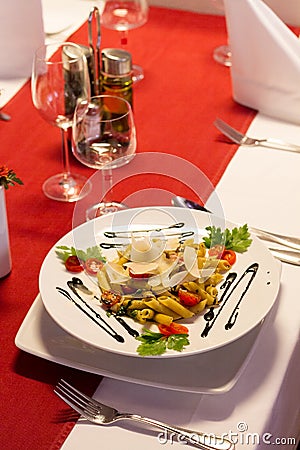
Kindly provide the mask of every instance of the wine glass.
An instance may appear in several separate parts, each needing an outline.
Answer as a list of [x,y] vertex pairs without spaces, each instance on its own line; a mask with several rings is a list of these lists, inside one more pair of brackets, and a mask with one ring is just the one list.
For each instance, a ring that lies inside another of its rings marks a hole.
[[61,129],[63,154],[63,172],[53,176],[46,180],[43,185],[43,191],[47,197],[58,201],[71,202],[81,199],[90,191],[91,185],[84,176],[70,173],[69,158],[68,132],[72,125],[73,116],[77,101],[89,98],[90,94],[90,84],[86,59],[80,45],[69,42],[44,45],[38,48],[34,56],[31,85],[33,103],[44,120]]
[[[128,31],[132,29],[137,28],[145,24],[148,19],[148,7],[147,0],[105,0],[101,20],[102,25],[107,28],[119,31],[120,35],[120,43],[122,48],[126,49],[128,41]],[[144,77],[144,73],[142,67],[135,64],[132,65],[132,74],[133,82],[141,81]]]
[[132,110],[130,104],[123,98],[111,95],[100,95],[91,98],[90,100],[84,100],[79,103],[76,108],[73,121],[72,146],[73,152],[76,158],[82,163],[89,167],[102,170],[102,188],[103,200],[97,204],[88,209],[86,213],[86,219],[90,220],[94,218],[110,212],[114,212],[127,207],[124,205],[104,198],[109,191],[111,195],[112,179],[112,169],[120,167],[130,162],[135,155],[136,147],[136,134]]
[[[219,46],[215,48],[213,52],[213,56],[214,60],[223,65],[229,67],[231,66],[231,52],[230,48],[228,44],[224,44]],[[223,12],[224,12],[224,4],[223,0],[211,0],[215,7]]]

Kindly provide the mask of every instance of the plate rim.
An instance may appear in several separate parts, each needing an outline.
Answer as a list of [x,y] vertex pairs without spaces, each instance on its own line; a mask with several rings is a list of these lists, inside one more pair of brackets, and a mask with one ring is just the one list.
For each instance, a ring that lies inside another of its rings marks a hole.
[[[247,352],[238,368],[235,372],[230,380],[214,387],[201,385],[196,386],[191,383],[185,387],[183,384],[179,385],[165,383],[154,380],[151,382],[140,377],[123,376],[114,371],[110,368],[108,369],[86,364],[71,358],[47,352],[42,348],[37,347],[41,345],[47,346],[47,342],[40,344],[35,342],[31,343],[32,337],[32,327],[36,328],[35,322],[36,318],[35,315],[46,315],[46,320],[51,320],[50,325],[56,327],[68,338],[69,334],[65,330],[61,329],[48,313],[42,301],[40,292],[34,300],[21,324],[15,337],[15,345],[21,350],[52,362],[99,375],[132,383],[146,385],[157,388],[161,388],[171,390],[176,390],[180,389],[186,392],[202,394],[220,394],[228,392],[234,387],[249,362],[261,340],[263,334],[270,325],[273,314],[273,308],[268,317],[263,322],[253,340],[251,347]],[[105,358],[107,351],[95,348]],[[113,358],[117,359],[119,355],[112,354]],[[168,364],[169,359],[164,359],[164,364]],[[195,355],[190,359],[198,357],[202,355]],[[213,350],[208,354],[213,357]],[[65,348],[61,344],[60,349]],[[186,381],[186,369],[184,376]],[[228,348],[232,345],[228,343]],[[133,365],[136,363],[134,359]],[[78,338],[73,338],[79,341]]]
[[[112,219],[115,215],[125,214],[129,211],[133,213],[140,212],[146,212],[153,207],[141,207],[137,208],[133,208],[115,213],[108,214],[102,217],[97,218],[91,221],[85,222],[72,229],[58,240],[52,247],[47,254],[41,266],[39,277],[39,284],[41,297],[47,312],[57,324],[67,332],[76,338],[80,339],[88,344],[109,352],[126,356],[137,358],[145,358],[134,351],[126,351],[118,349],[110,348],[96,344],[80,334],[78,336],[78,330],[71,329],[59,320],[52,311],[47,302],[43,296],[43,289],[41,286],[42,273],[48,259],[55,250],[57,245],[61,245],[61,241],[70,238],[74,242],[74,231],[78,232],[88,224],[93,225],[97,222],[101,222],[105,218]],[[275,293],[272,301],[262,317],[241,333],[236,337],[229,338],[225,343],[214,344],[206,348],[194,350],[185,349],[181,352],[166,352],[161,355],[152,355],[146,356],[147,359],[178,358],[192,355],[214,350],[230,343],[244,335],[252,329],[269,313],[277,298],[280,286],[281,265],[272,255],[267,247],[255,235],[251,234],[251,238],[266,252],[273,263],[278,263],[276,268],[277,272]],[[169,212],[181,210],[181,212],[190,213],[194,216],[202,217],[204,216],[213,217],[213,215],[204,212],[169,206],[159,206],[154,208]],[[225,226],[238,226],[238,224],[227,219],[224,219]],[[73,276],[70,273],[70,278]]]

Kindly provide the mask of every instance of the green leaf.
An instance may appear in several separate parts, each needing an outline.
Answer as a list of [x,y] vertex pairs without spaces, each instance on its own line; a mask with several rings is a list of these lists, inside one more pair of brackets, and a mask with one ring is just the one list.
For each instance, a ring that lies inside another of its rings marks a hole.
[[137,353],[141,356],[149,356],[160,355],[166,352],[166,342],[167,342],[166,338],[160,338],[160,339],[147,342],[143,342],[139,345],[137,349]]
[[142,342],[154,342],[164,337],[164,335],[158,332],[154,332],[146,328],[144,328],[143,331],[144,333],[136,338],[136,339],[141,341]]
[[235,227],[231,231],[227,228],[222,232],[220,227],[210,226],[205,228],[208,232],[208,236],[203,238],[206,247],[210,248],[217,244],[224,245],[226,249],[230,249],[235,251],[241,253],[245,252],[251,244],[252,240],[249,233],[247,224],[245,224],[239,228]]
[[207,248],[210,248],[214,246],[219,244],[221,245],[225,245],[225,240],[226,238],[225,233],[222,232],[220,227],[210,226],[209,226],[205,228],[209,233],[209,237],[204,237],[203,240]]
[[55,252],[58,258],[62,260],[63,263],[65,263],[65,262],[70,255],[70,253],[69,248],[61,246],[56,248],[63,250],[63,251],[56,250]]
[[190,344],[187,334],[172,334],[174,335],[170,335],[167,340],[167,347],[168,349],[177,351],[181,352],[184,348],[186,346]]
[[77,256],[80,260],[85,261],[91,258],[95,258],[103,262],[106,262],[106,258],[102,255],[101,250],[99,246],[95,246],[87,248],[86,250],[76,249],[75,247],[61,246],[57,246],[56,254],[58,257],[60,259],[65,263],[68,257],[71,256]]
[[167,349],[172,350],[179,351],[183,351],[184,347],[190,344],[187,334],[175,334],[168,336],[168,337],[160,333],[154,332],[147,329],[143,329],[144,333],[136,338],[138,340],[142,343],[138,346],[137,351],[140,356],[152,356],[159,355],[165,353]]

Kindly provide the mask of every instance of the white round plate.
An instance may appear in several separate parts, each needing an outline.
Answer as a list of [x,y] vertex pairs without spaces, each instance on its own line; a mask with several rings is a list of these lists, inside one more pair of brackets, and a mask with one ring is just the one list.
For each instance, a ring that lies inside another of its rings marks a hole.
[[[183,222],[185,226],[178,231],[195,231],[200,237],[207,235],[206,227],[213,225],[231,229],[237,225],[201,211],[170,207],[149,207],[145,208],[130,209],[107,215],[85,223],[75,228],[58,241],[45,258],[40,271],[39,288],[45,308],[52,317],[65,331],[87,343],[104,350],[128,356],[140,357],[136,350],[140,342],[130,335],[112,316],[108,317],[96,299],[84,297],[91,307],[111,326],[116,333],[124,338],[124,342],[119,342],[106,332],[69,300],[58,292],[56,287],[60,287],[68,291],[73,299],[93,315],[68,287],[67,283],[75,275],[100,298],[100,291],[97,284],[97,279],[82,272],[76,275],[68,272],[56,254],[56,247],[64,245],[84,250],[100,243],[113,241],[102,234],[106,231],[126,230],[131,229],[152,229]],[[221,304],[215,311],[215,319],[206,336],[201,336],[208,323],[201,314],[186,321],[179,321],[188,327],[190,345],[186,346],[182,352],[170,351],[156,357],[163,358],[185,356],[208,351],[220,347],[240,338],[256,326],[267,314],[273,306],[279,289],[281,266],[273,257],[265,245],[254,236],[252,236],[253,242],[245,253],[237,253],[237,260],[230,272],[224,274],[224,281],[229,274],[235,273],[236,277]],[[143,326],[126,316],[125,321],[133,328],[142,333]],[[110,260],[115,249],[103,250],[103,255]],[[219,299],[225,289],[220,289],[223,282],[218,285]],[[159,331],[154,323],[150,330]],[[251,267],[259,267],[255,272]],[[168,232],[175,232],[171,228]]]

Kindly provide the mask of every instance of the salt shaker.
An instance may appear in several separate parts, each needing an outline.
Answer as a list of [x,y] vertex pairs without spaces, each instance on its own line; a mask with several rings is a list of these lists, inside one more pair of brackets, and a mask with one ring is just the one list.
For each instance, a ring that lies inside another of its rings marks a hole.
[[132,85],[133,87],[132,72],[132,61],[131,54],[125,50],[110,48],[102,49],[101,56],[101,94],[113,95],[124,98],[133,106],[133,92]]

